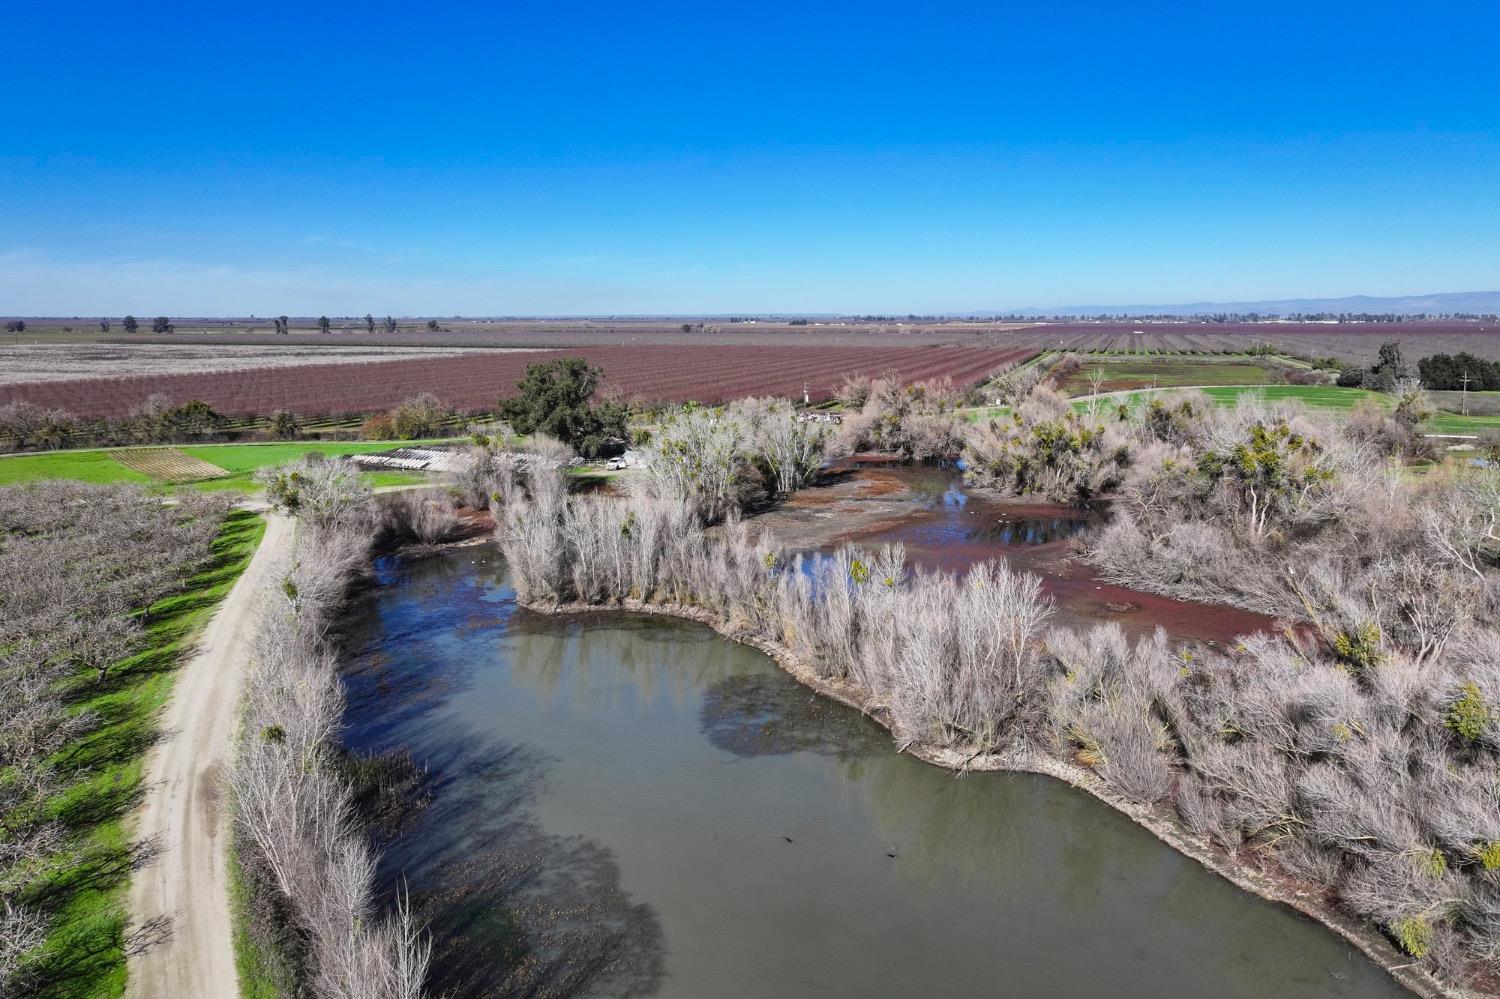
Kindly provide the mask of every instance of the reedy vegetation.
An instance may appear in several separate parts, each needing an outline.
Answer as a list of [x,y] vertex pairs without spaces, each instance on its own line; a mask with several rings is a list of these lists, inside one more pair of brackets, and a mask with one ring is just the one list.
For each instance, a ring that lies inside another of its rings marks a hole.
[[231,499],[193,493],[169,507],[134,486],[91,486],[63,481],[0,489],[0,745],[0,995],[25,994],[34,983],[36,950],[57,923],[58,894],[52,887],[57,876],[83,861],[85,831],[65,825],[53,803],[89,778],[89,772],[65,763],[64,751],[96,730],[99,719],[77,706],[111,679],[110,669],[146,648],[150,608],[163,598],[182,591],[208,560]]
[[[243,735],[231,778],[241,862],[258,897],[251,919],[262,924],[289,916],[295,946],[301,979],[319,999],[412,999],[421,995],[430,950],[402,902],[386,917],[378,913],[374,895],[376,857],[355,814],[351,787],[335,762],[345,700],[328,627],[341,607],[350,579],[364,567],[376,525],[369,493],[345,462],[300,463],[267,476],[283,487],[275,494],[283,509],[300,514],[296,550],[265,600],[247,688]],[[403,505],[398,510],[399,524],[419,523],[425,515]],[[275,938],[279,927],[259,925],[256,935]],[[265,899],[267,883],[276,896]]]
[[[1042,390],[1031,395],[1009,427],[981,428],[969,446],[1001,463],[1001,471],[977,469],[977,481],[1014,491],[1083,500],[1116,494],[1115,517],[1089,548],[1108,577],[1179,597],[1225,601],[1284,617],[1296,626],[1247,638],[1226,650],[1172,646],[1162,634],[1131,644],[1117,626],[1050,630],[1038,580],[989,562],[959,577],[908,571],[899,548],[790,559],[769,539],[753,540],[730,504],[723,529],[698,530],[716,509],[665,489],[649,489],[623,500],[567,496],[559,480],[510,499],[498,531],[520,598],[534,605],[627,603],[707,619],[727,633],[783,650],[830,682],[854,684],[903,745],[916,743],[1021,763],[1043,757],[1091,770],[1116,793],[1181,824],[1244,866],[1317,885],[1335,906],[1376,926],[1441,982],[1492,989],[1500,970],[1500,562],[1500,475],[1475,468],[1416,482],[1402,477],[1357,436],[1290,410],[1249,402],[1224,412],[1187,393],[1138,414],[1069,416]],[[1059,449],[1059,436],[1090,437]]]

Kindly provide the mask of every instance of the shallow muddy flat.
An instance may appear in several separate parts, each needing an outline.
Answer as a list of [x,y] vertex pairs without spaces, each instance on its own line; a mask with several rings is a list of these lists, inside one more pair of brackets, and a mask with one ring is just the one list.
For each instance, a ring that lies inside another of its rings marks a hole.
[[1162,626],[1173,639],[1225,645],[1240,635],[1274,628],[1274,622],[1265,616],[1225,606],[1175,600],[1107,583],[1078,554],[1078,543],[1100,519],[1063,506],[1004,499],[966,488],[958,471],[934,466],[852,470],[831,474],[828,483],[801,491],[788,503],[751,519],[754,530],[767,532],[792,549],[826,553],[848,543],[871,548],[900,542],[905,547],[909,563],[923,569],[961,572],[986,559],[1005,559],[1015,569],[1036,573],[1056,604],[1054,622],[1075,627],[1113,621],[1135,638]]

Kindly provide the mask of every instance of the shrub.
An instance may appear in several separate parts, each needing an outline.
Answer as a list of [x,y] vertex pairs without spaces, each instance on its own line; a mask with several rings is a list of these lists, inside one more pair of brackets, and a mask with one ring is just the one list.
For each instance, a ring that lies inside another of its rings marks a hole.
[[964,452],[967,480],[976,485],[1018,495],[1040,494],[1053,501],[1086,505],[1118,487],[1132,458],[1128,438],[1115,426],[1077,412],[1048,389],[1037,389],[1012,418],[993,419],[970,432]]
[[361,426],[361,436],[371,440],[392,440],[397,438],[397,432],[391,414],[375,414],[367,418]]
[[295,516],[319,528],[362,526],[368,518],[371,492],[356,466],[345,458],[324,459],[318,454],[279,467],[257,470],[254,480],[265,487],[267,502],[282,513]]
[[270,425],[271,434],[274,438],[285,440],[295,440],[301,436],[301,425],[296,415],[287,411],[281,410],[273,414]]
[[[280,899],[295,940],[306,950],[306,987],[317,996],[374,996],[415,999],[421,995],[431,946],[419,934],[402,899],[388,918],[375,916],[375,857],[355,821],[351,786],[338,767],[333,738],[343,712],[343,692],[326,638],[330,620],[342,601],[350,573],[367,557],[364,532],[311,524],[298,534],[296,557],[284,570],[286,600],[271,592],[254,643],[255,665],[246,683],[246,729],[269,737],[242,740],[229,778],[238,833],[235,843]],[[278,934],[259,926],[260,936]]]
[[408,440],[437,436],[454,416],[453,411],[431,393],[422,393],[404,401],[392,410],[389,415],[392,432],[397,439]]
[[1467,681],[1460,686],[1460,695],[1449,705],[1444,724],[1450,729],[1469,742],[1477,741],[1483,736],[1491,721],[1491,712],[1477,684],[1472,681]]
[[1434,935],[1433,925],[1425,918],[1420,916],[1409,916],[1398,920],[1391,925],[1391,930],[1402,949],[1412,956],[1420,959],[1427,956],[1431,949]]

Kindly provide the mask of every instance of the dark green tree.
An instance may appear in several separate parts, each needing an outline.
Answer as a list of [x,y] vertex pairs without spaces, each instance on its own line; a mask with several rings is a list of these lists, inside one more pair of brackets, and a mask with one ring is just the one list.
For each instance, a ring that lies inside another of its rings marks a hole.
[[132,315],[126,315],[122,322],[127,333],[132,334],[136,333],[138,329],[138,320]]
[[528,366],[514,396],[500,401],[499,416],[520,434],[544,433],[564,441],[586,456],[597,456],[614,439],[624,440],[628,413],[624,406],[610,402],[594,404],[590,401],[603,376],[603,370],[579,358],[565,358]]
[[329,318],[326,316],[319,316],[318,323],[319,328],[322,333],[329,333],[331,324]]
[[225,417],[213,410],[211,406],[200,400],[194,399],[162,411],[160,417],[161,423],[174,439],[211,437],[221,431],[228,421]]
[[1398,341],[1387,341],[1380,346],[1377,363],[1367,371],[1362,382],[1362,388],[1388,393],[1393,390],[1397,381],[1411,376],[1412,372],[1403,355]]
[[270,428],[272,436],[278,439],[289,440],[295,440],[301,436],[301,425],[296,415],[288,411],[282,410],[276,412],[272,418]]
[[364,322],[368,333],[373,333],[375,329],[375,321],[373,315],[367,314],[364,318]]
[[153,321],[153,332],[159,334],[171,333],[174,329],[174,326],[168,317],[164,316],[158,316]]

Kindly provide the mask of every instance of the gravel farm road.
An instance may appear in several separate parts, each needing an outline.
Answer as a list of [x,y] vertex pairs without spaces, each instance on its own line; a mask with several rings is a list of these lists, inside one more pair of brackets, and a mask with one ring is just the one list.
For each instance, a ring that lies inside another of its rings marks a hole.
[[155,837],[162,853],[132,879],[129,906],[136,926],[163,917],[171,921],[165,939],[128,958],[127,996],[138,999],[233,999],[238,995],[229,906],[228,851],[231,823],[224,785],[238,722],[241,696],[260,604],[269,578],[291,548],[295,522],[289,518],[268,513],[263,541],[207,626],[190,661],[180,669],[161,723],[163,739],[153,750],[147,764],[146,793],[136,833],[141,842]]

